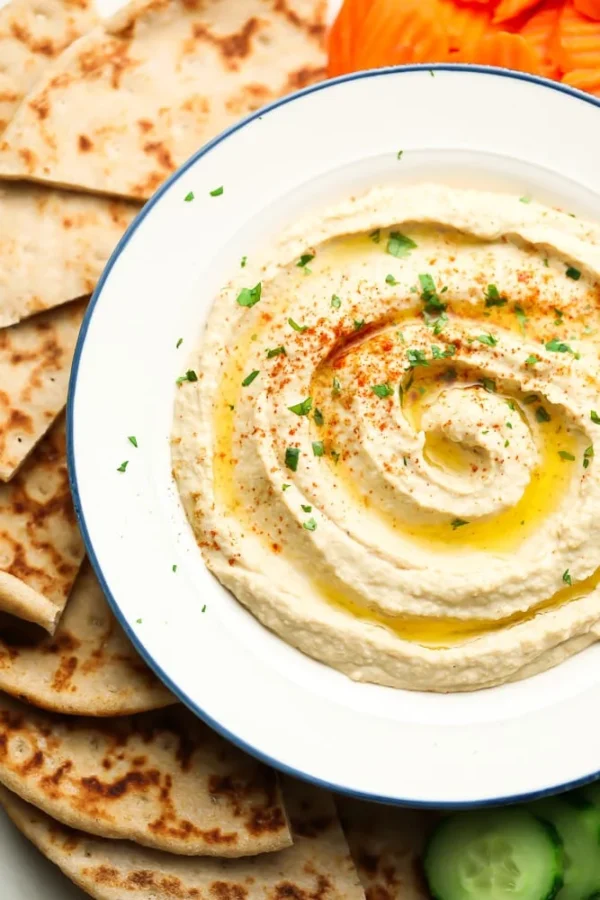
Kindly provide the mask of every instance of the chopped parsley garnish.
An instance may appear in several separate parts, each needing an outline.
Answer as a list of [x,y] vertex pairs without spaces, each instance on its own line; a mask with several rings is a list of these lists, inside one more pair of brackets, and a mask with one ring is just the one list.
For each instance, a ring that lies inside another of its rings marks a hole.
[[397,159],[399,160],[402,158],[403,154],[403,150],[399,150],[397,154]]
[[590,463],[590,459],[594,456],[594,449],[592,445],[590,445],[584,450],[583,467],[587,469]]
[[316,407],[313,414],[314,423],[318,426],[322,426],[324,423],[324,418],[322,412]]
[[247,262],[247,257],[245,254],[241,259],[240,263],[240,267],[243,268],[246,266]]
[[566,584],[570,586],[572,585],[572,580],[569,569],[566,569],[562,576],[562,581]]
[[190,382],[198,382],[198,377],[195,371],[190,369],[184,375],[180,376],[176,379],[176,383],[180,384],[187,381]]
[[576,268],[572,266],[568,266],[566,270],[566,276],[576,281],[580,279],[581,275],[581,271]]
[[394,286],[400,284],[392,274],[388,274],[385,279],[386,283],[391,285]]
[[258,282],[253,288],[243,288],[237,296],[237,302],[240,306],[250,308],[260,301],[262,289],[262,283]]
[[207,608],[206,604],[204,604],[201,610],[201,613],[203,613],[205,612]]
[[455,368],[450,368],[445,372],[443,373],[442,378],[445,382],[450,383],[457,379],[457,372]]
[[176,349],[178,349],[181,345],[183,342],[183,338],[179,338],[176,344]]
[[125,472],[127,468],[129,460],[125,460],[127,461],[122,462],[120,466],[117,469],[118,472]]
[[287,447],[285,453],[285,463],[286,467],[295,472],[297,470],[300,453],[300,449],[291,447]]
[[543,405],[536,408],[535,414],[536,420],[540,423],[546,423],[551,421],[551,417]]
[[128,440],[133,446],[137,448],[138,446],[137,438],[134,436],[130,436],[129,435]]
[[507,438],[504,443],[504,446],[505,448],[509,446],[509,441]]
[[282,486],[282,491],[284,491],[284,492],[291,487],[291,484],[287,483],[283,483]]
[[507,427],[512,430],[513,428],[513,426],[511,422],[509,421],[506,422],[506,427]]
[[338,378],[334,376],[332,380],[332,396],[338,396],[341,392],[341,384]]
[[438,336],[443,330],[449,320],[445,312],[443,312],[435,318],[429,320],[426,325],[430,326],[433,325],[433,331],[434,335]]
[[362,329],[365,324],[365,319],[360,319],[362,320],[354,320],[353,323],[354,329],[357,331],[361,329]]
[[330,452],[330,454],[335,463],[338,463],[340,458],[340,453],[333,449]]
[[564,353],[568,352],[572,353],[573,352],[568,343],[562,342],[556,338],[551,339],[553,340],[548,341],[545,345],[546,350],[556,352]]
[[493,347],[497,346],[497,340],[491,333],[485,333],[487,334],[482,334],[477,337],[478,341],[488,346]]
[[569,452],[564,450],[560,450],[559,449],[558,454],[561,458],[562,459],[568,461],[575,461],[575,456]]
[[375,243],[377,244],[380,242],[381,236],[381,230],[379,227],[369,234],[369,238]]
[[300,259],[297,261],[296,266],[303,268],[307,266],[307,264],[315,258],[315,254],[306,253],[301,255]]
[[484,376],[481,380],[481,384],[487,392],[496,392],[496,382],[492,379]]
[[419,366],[428,366],[430,362],[426,359],[425,352],[419,349],[409,348],[407,351],[407,359],[412,369]]
[[531,202],[532,198],[530,195],[524,195],[519,198],[519,199],[521,203],[528,204]]
[[564,315],[563,311],[555,307],[554,306],[553,310],[556,316],[556,318],[554,322],[555,325],[559,325],[563,324],[562,321]]
[[301,505],[302,510],[307,513],[310,513],[312,510],[312,506],[308,505]]
[[525,365],[529,366],[533,366],[537,364],[538,361],[539,363],[539,358],[535,355],[534,354],[530,354],[525,361]]
[[320,457],[324,456],[324,441],[316,441],[312,443],[313,456]]
[[600,416],[596,411],[592,410],[590,413],[590,416],[592,423],[600,425]]
[[456,346],[453,344],[449,344],[445,350],[441,351],[439,347],[435,345],[432,345],[432,359],[442,359],[449,358],[455,355],[456,351]]
[[136,618],[136,624],[142,624],[142,618],[138,618],[137,620]]
[[469,524],[468,520],[465,520],[461,518],[456,518],[450,523],[453,530],[455,530],[458,528]]
[[259,375],[259,370],[253,370],[249,375],[245,377],[241,383],[243,387],[249,386]]
[[528,394],[530,395],[526,395],[523,399],[523,403],[527,405],[529,405],[539,400],[539,398],[537,394]]
[[331,307],[335,309],[339,309],[341,306],[341,300],[339,296],[335,294],[333,294],[331,298]]
[[496,306],[499,307],[504,306],[508,302],[506,297],[502,296],[499,292],[497,286],[494,284],[488,284],[485,295],[485,307],[492,307]]
[[210,196],[214,197],[222,195],[224,191],[224,187],[220,186],[210,191]]
[[404,258],[408,256],[410,252],[417,247],[417,244],[410,238],[400,232],[391,232],[386,248],[386,251],[393,256],[399,258]]
[[433,277],[430,274],[426,273],[418,276],[421,287],[421,299],[425,305],[425,312],[429,314],[443,313],[446,309],[447,305],[441,301],[438,295]]
[[174,572],[174,574],[177,570],[177,564],[173,564],[172,567],[172,572]]
[[515,305],[514,310],[515,315],[523,331],[526,327],[528,319],[522,307],[518,305]]
[[184,202],[189,202],[193,201],[195,196],[192,190],[184,197]]
[[266,352],[267,358],[270,359],[280,355],[287,355],[286,352],[285,347],[280,345],[280,346],[276,347],[272,349],[268,349]]
[[288,323],[295,331],[299,333],[303,333],[307,330],[308,326],[298,324],[290,317],[288,319]]
[[379,398],[383,399],[393,395],[394,391],[393,387],[391,387],[389,383],[383,383],[370,386],[372,390]]
[[314,518],[312,517],[303,523],[303,528],[310,532],[314,532],[317,528],[317,524]]
[[308,414],[312,408],[312,397],[309,396],[303,401],[289,407],[288,408],[289,410],[299,416],[304,416]]
[[513,400],[507,400],[506,402],[509,407],[512,410],[510,411],[514,411],[516,410],[516,406]]

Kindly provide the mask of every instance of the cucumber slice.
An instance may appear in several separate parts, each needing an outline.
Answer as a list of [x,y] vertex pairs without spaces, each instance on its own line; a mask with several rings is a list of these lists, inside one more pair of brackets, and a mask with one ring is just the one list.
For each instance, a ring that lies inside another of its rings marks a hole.
[[491,810],[479,810],[455,814],[442,821],[431,836],[424,854],[424,868],[430,891],[435,900],[553,900],[562,885],[563,861],[560,840],[553,829],[523,808],[500,808]]
[[600,811],[590,803],[582,802],[572,794],[563,797],[546,799],[530,805],[530,809],[536,816],[549,822],[557,831],[563,843],[564,863],[564,885],[557,896],[558,900],[589,900],[595,893],[600,892]]
[[600,781],[595,781],[583,787],[576,792],[576,794],[581,795],[593,805],[598,808],[600,808]]

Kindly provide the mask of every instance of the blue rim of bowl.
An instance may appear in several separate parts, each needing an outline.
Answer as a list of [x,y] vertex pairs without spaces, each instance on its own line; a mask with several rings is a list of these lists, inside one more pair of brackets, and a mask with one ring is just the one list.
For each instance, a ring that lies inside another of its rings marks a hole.
[[390,67],[358,72],[321,82],[279,99],[244,118],[204,145],[175,172],[167,180],[146,203],[118,243],[102,273],[85,314],[75,350],[69,384],[67,404],[67,457],[70,482],[75,510],[88,556],[109,604],[117,620],[141,657],[175,696],[180,701],[224,738],[256,758],[284,773],[332,791],[356,798],[385,804],[418,808],[456,809],[484,807],[528,801],[584,785],[600,777],[600,770],[572,781],[552,786],[533,792],[474,801],[441,802],[409,800],[397,797],[375,795],[358,791],[348,786],[331,783],[293,768],[248,744],[209,715],[171,680],[169,676],[148,652],[121,612],[120,608],[107,583],[92,544],[79,494],[74,448],[73,410],[80,362],[88,328],[106,281],[116,261],[141,223],[161,197],[197,161],[230,136],[248,124],[297,99],[345,82],[417,71],[443,71],[473,73],[503,77],[536,84],[568,95],[600,108],[600,99],[566,85],[533,75],[496,67],[456,64],[417,65]]

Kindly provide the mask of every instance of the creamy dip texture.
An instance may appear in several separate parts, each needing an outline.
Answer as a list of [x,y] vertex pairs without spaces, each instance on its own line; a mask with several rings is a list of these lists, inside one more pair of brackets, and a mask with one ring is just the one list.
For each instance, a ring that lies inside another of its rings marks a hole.
[[173,436],[174,475],[207,566],[259,620],[292,645],[356,679],[403,688],[442,691],[470,690],[524,677],[556,664],[596,640],[600,631],[600,478],[594,452],[600,452],[599,310],[600,227],[523,197],[421,184],[402,188],[378,188],[296,224],[260,259],[249,259],[216,298],[201,344],[189,362],[190,374],[177,387]]

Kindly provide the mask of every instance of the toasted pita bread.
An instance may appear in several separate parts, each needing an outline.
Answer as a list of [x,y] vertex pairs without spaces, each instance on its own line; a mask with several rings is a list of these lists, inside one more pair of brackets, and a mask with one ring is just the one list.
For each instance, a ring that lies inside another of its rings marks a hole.
[[364,895],[348,853],[348,849],[339,825],[331,797],[317,788],[296,782],[286,781],[285,796],[294,834],[294,845],[278,852],[237,860],[177,857],[124,842],[91,837],[63,826],[10,792],[0,787],[0,802],[18,829],[72,880],[97,900],[178,900],[321,900],[364,900]]
[[34,185],[4,183],[0,188],[0,327],[5,327],[32,315],[91,293],[101,272],[118,240],[139,210],[136,204],[56,190]]
[[292,843],[275,773],[218,736],[182,706],[132,717],[97,719],[61,716],[38,711],[0,693],[0,783],[66,825],[103,837],[132,840],[146,846],[177,854],[234,857],[280,849]]
[[[135,0],[106,23],[73,43],[48,70],[23,102],[5,132],[0,159],[0,174],[135,198],[147,198],[183,162],[205,142],[244,115],[283,94],[325,76],[323,43],[325,0]],[[206,194],[217,185],[198,186]]]
[[338,796],[336,802],[350,850],[366,893],[367,900],[428,900],[429,895],[421,869],[420,861],[427,837],[438,817],[436,813],[422,810],[385,806]]
[[72,358],[86,304],[80,301],[32,318],[8,329],[0,330],[0,480],[5,481],[10,479],[65,406]]
[[69,487],[66,456],[65,416],[61,416],[18,473],[10,483],[0,485],[0,610],[39,625],[53,633],[83,559],[84,548],[77,524]]
[[99,21],[92,4],[87,0],[14,0],[0,10],[0,133],[4,130],[24,95],[31,89],[51,60],[57,57],[67,45],[94,26]]
[[0,621],[0,690],[43,709],[71,715],[102,716],[126,715],[159,708],[175,703],[175,699],[140,659],[112,614],[89,562],[84,562],[53,637],[35,627],[13,618]]

